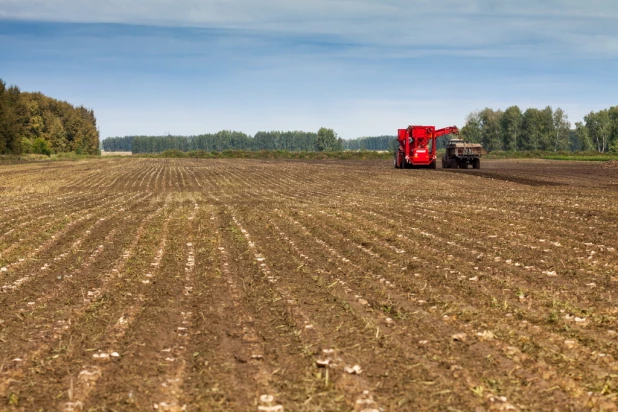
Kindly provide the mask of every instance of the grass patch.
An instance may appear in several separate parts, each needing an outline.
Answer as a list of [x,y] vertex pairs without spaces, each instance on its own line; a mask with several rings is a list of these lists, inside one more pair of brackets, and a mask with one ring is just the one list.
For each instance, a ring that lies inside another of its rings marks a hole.
[[618,160],[618,153],[606,153],[602,154],[596,151],[574,152],[567,152],[563,151],[559,152],[537,151],[522,151],[518,152],[506,151],[494,151],[482,156],[486,159],[533,159],[556,160],[579,161],[603,161]]

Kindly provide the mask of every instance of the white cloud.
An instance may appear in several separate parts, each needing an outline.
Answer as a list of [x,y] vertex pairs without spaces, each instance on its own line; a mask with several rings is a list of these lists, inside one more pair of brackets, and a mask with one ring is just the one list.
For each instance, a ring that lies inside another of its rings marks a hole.
[[0,0],[0,17],[15,19],[28,19],[50,21],[144,24],[170,26],[192,26],[241,30],[254,30],[303,35],[330,35],[342,40],[375,47],[386,47],[401,53],[406,47],[447,48],[469,55],[538,54],[576,52],[602,57],[605,53],[616,57],[618,5],[614,0],[522,0],[516,1],[490,0],[293,0],[99,0]]

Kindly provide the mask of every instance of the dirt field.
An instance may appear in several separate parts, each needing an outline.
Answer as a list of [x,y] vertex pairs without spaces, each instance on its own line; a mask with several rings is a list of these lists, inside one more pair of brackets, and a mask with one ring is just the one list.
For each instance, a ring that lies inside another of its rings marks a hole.
[[0,165],[0,409],[77,411],[81,410],[238,411],[459,411],[573,411],[618,409],[618,240],[618,171],[595,163],[532,161],[484,161],[482,170],[394,170],[388,161],[277,161],[107,158],[99,160]]

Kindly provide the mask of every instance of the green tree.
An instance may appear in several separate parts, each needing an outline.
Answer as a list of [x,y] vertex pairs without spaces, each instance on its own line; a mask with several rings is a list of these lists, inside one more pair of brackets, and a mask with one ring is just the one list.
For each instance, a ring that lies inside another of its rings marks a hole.
[[542,115],[539,109],[533,108],[529,108],[523,113],[521,138],[519,141],[519,150],[539,150],[542,132]]
[[587,150],[592,150],[594,147],[590,138],[589,131],[585,124],[581,122],[575,122],[575,134],[577,138],[579,145],[578,149],[586,151]]
[[612,129],[611,121],[608,110],[602,110],[596,113],[592,111],[584,117],[589,134],[591,139],[594,143],[597,151],[602,153],[607,151],[610,136]]
[[479,113],[479,117],[481,125],[481,142],[487,151],[502,150],[502,125],[501,125],[503,113],[501,110],[495,111],[489,108],[486,108]]
[[24,129],[23,120],[27,111],[21,100],[21,96],[19,88],[12,86],[6,89],[6,84],[0,79],[0,154],[20,154],[22,151],[22,141]]
[[342,150],[342,142],[336,138],[337,136],[333,129],[321,127],[317,133],[316,148],[317,151],[333,151]]
[[613,106],[608,109],[608,113],[610,120],[611,125],[611,129],[609,141],[609,145],[610,149],[614,152],[618,152],[618,106]]
[[513,151],[517,151],[523,120],[523,114],[518,106],[511,106],[505,110],[502,116],[502,144],[504,150]]
[[51,151],[49,145],[49,144],[45,139],[41,138],[36,138],[33,143],[32,146],[32,151],[33,153],[42,154],[49,156],[51,155]]
[[568,115],[559,107],[553,112],[553,122],[554,144],[554,151],[561,150],[567,150],[569,145],[569,135],[571,128],[571,124],[568,119]]
[[466,124],[462,127],[461,134],[463,139],[469,142],[476,143],[480,143],[482,138],[482,130],[481,123],[480,112],[476,111],[469,114],[466,118]]

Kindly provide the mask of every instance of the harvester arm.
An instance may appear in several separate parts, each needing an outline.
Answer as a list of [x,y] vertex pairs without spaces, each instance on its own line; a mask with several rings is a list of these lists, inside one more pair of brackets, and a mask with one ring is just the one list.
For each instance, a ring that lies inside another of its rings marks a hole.
[[434,135],[436,138],[440,136],[445,135],[452,134],[459,135],[459,131],[457,127],[456,126],[452,126],[450,127],[446,127],[441,129],[435,130]]

